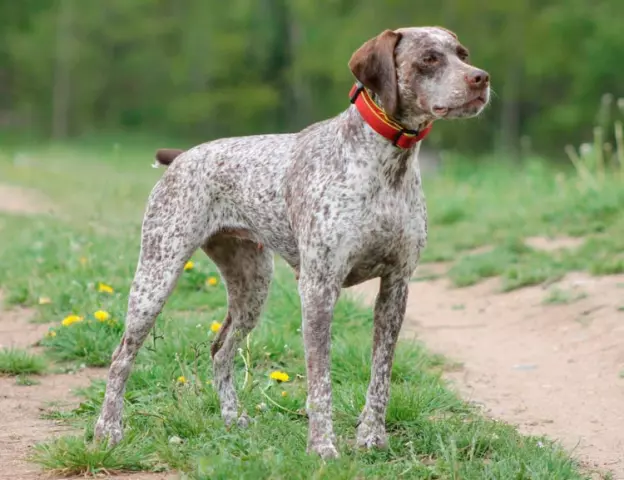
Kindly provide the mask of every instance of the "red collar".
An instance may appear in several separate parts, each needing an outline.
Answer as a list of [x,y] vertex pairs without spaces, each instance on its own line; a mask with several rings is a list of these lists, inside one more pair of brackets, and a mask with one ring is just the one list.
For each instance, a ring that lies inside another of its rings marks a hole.
[[357,109],[364,120],[371,128],[384,137],[392,141],[393,145],[397,146],[404,149],[409,149],[428,135],[432,127],[432,123],[419,131],[410,130],[405,128],[386,114],[386,112],[375,103],[363,85],[358,82],[351,89],[349,94],[351,103],[355,104]]

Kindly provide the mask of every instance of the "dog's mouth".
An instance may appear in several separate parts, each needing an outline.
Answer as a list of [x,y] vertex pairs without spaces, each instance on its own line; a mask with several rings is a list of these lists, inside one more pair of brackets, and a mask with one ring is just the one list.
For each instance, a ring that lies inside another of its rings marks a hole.
[[487,91],[485,91],[474,98],[456,107],[442,106],[434,106],[432,109],[432,113],[439,118],[443,118],[453,114],[460,114],[464,112],[468,114],[482,109],[488,103],[488,95]]

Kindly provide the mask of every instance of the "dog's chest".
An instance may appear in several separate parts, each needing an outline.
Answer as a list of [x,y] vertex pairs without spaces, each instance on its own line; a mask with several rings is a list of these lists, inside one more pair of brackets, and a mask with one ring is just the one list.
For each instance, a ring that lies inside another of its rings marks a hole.
[[376,197],[370,200],[351,224],[352,231],[343,233],[351,239],[351,267],[345,283],[351,285],[395,271],[408,275],[415,269],[422,249],[426,245],[427,235],[427,215],[425,201],[420,191],[415,191],[409,198],[393,195]]

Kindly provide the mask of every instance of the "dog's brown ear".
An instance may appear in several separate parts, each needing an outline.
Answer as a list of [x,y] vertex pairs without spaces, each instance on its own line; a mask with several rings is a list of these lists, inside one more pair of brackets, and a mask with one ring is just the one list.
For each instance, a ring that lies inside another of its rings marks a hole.
[[348,65],[353,74],[362,84],[380,97],[384,109],[390,115],[396,115],[398,108],[398,86],[394,50],[402,34],[390,30],[386,30],[380,34],[364,43],[352,56]]

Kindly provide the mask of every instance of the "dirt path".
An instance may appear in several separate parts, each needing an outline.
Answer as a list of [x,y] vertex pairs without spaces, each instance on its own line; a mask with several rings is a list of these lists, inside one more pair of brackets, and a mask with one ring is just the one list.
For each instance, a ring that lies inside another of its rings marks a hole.
[[[60,408],[76,406],[78,399],[71,394],[73,389],[88,385],[91,378],[103,376],[101,371],[86,369],[74,374],[56,374],[33,376],[39,384],[28,386],[18,386],[14,377],[0,377],[0,401],[2,414],[0,418],[0,464],[2,468],[0,478],[23,480],[40,478],[40,469],[25,460],[33,444],[66,432],[67,429],[40,417],[47,407],[52,401]],[[30,323],[34,312],[26,309],[19,309],[4,311],[0,309],[0,348],[24,348],[33,349],[33,344],[41,338],[48,329],[47,325]]]
[[[92,379],[103,378],[106,373],[105,369],[83,369],[74,374],[52,374],[33,376],[40,383],[29,386],[18,386],[14,377],[0,377],[0,456],[0,480],[39,480],[52,478],[43,473],[39,467],[27,461],[26,457],[30,454],[33,445],[39,442],[50,440],[57,436],[70,433],[70,430],[54,421],[41,418],[43,413],[53,404],[55,409],[68,409],[76,407],[81,400],[72,393],[77,388],[88,386]],[[49,326],[30,322],[34,312],[26,309],[18,309],[5,311],[0,308],[0,347],[14,347],[38,350],[32,345],[47,332]],[[174,479],[172,475],[160,474],[139,473],[128,475],[116,475],[105,477],[109,479],[146,480]],[[3,301],[0,294],[0,306]]]
[[[422,340],[428,348],[462,364],[462,368],[447,374],[466,398],[482,405],[487,414],[517,425],[525,433],[545,435],[558,440],[582,460],[588,470],[611,471],[614,479],[624,479],[624,379],[620,375],[624,370],[624,310],[624,276],[597,278],[573,273],[556,286],[576,300],[569,303],[544,305],[547,290],[537,287],[527,288],[505,294],[496,293],[497,280],[487,281],[470,288],[454,289],[443,279],[412,284],[403,336]],[[39,377],[40,385],[18,387],[13,378],[0,378],[0,480],[37,480],[44,478],[38,469],[24,460],[32,445],[67,431],[54,422],[41,419],[42,410],[52,401],[71,407],[79,400],[71,393],[76,387],[88,385],[91,378],[104,376],[104,371],[86,369],[74,375],[48,375]],[[47,332],[47,326],[29,323],[33,312],[28,310],[2,311],[0,307],[0,346],[17,346],[28,348]],[[35,193],[14,187],[0,185],[0,211],[21,214],[50,212],[50,203]],[[349,290],[372,303],[379,283],[374,281]],[[564,241],[555,243],[532,238],[532,246],[546,250],[573,246]],[[170,475],[135,474],[110,477],[131,480],[174,478]],[[418,271],[422,275],[433,269],[438,274],[445,266],[424,266]]]
[[[54,478],[64,478],[43,473],[39,467],[27,461],[33,445],[70,432],[68,428],[53,421],[41,418],[43,413],[53,404],[55,408],[69,409],[78,405],[80,399],[72,393],[75,389],[89,385],[92,379],[105,377],[106,369],[83,369],[74,374],[52,374],[32,376],[39,384],[27,386],[18,386],[14,377],[0,376],[0,480],[40,480]],[[35,312],[29,309],[3,309],[2,291],[0,293],[0,348],[7,347],[25,348],[34,351],[41,350],[33,345],[43,337],[50,326],[30,322]],[[37,192],[19,187],[0,184],[0,212],[22,215],[53,213],[57,210],[45,197]],[[141,480],[171,480],[176,477],[172,474],[135,473],[131,474],[106,476],[107,479]]]
[[56,209],[50,200],[37,191],[4,184],[0,184],[0,212],[23,215],[39,214],[46,213],[54,213]]
[[[624,479],[624,379],[620,376],[624,368],[624,311],[619,310],[624,304],[624,276],[596,278],[581,273],[569,275],[556,286],[571,298],[583,297],[565,304],[543,304],[548,291],[540,287],[531,287],[504,294],[496,293],[497,280],[490,280],[469,288],[454,289],[446,279],[412,283],[403,337],[420,339],[428,348],[462,364],[458,370],[447,374],[465,398],[481,404],[488,415],[517,425],[522,432],[548,436],[559,441],[582,461],[587,470],[610,471],[615,479]],[[369,302],[374,301],[378,286],[377,280],[349,289]],[[431,268],[423,265],[420,274]]]

